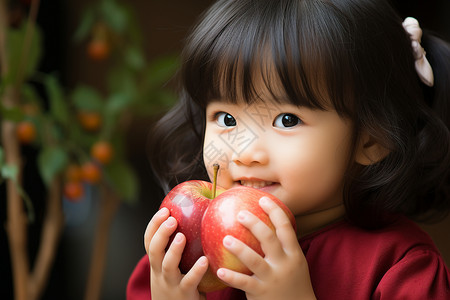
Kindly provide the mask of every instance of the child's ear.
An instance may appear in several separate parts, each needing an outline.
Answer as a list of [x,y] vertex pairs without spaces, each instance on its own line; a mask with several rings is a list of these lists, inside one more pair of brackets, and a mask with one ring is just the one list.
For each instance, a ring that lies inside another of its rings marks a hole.
[[389,154],[389,150],[384,147],[375,141],[373,137],[366,132],[361,135],[361,138],[356,152],[355,161],[362,165],[370,165],[378,162],[382,160]]

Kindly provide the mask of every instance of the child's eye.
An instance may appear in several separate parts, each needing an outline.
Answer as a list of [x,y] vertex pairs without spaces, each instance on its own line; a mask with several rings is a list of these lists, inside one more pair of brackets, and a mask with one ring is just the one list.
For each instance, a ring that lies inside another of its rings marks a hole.
[[222,127],[231,127],[236,126],[236,121],[234,117],[230,114],[225,112],[220,112],[216,114],[216,116],[217,124]]
[[273,126],[279,128],[288,128],[296,126],[302,123],[302,122],[298,117],[293,114],[289,113],[282,113],[276,117],[273,123]]

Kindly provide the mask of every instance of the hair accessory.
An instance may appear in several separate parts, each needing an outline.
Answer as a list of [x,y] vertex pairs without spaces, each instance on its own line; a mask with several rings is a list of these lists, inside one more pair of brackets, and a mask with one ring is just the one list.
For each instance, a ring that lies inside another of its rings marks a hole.
[[411,17],[407,17],[402,24],[406,32],[409,34],[412,41],[412,46],[415,59],[415,65],[416,71],[418,75],[423,83],[430,87],[434,85],[434,77],[432,68],[427,59],[425,50],[421,47],[420,42],[421,44],[422,31],[417,20]]

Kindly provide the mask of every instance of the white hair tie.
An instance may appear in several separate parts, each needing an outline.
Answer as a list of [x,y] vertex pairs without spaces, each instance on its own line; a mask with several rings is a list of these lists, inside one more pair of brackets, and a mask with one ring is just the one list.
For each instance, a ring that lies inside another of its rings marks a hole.
[[415,59],[415,67],[416,71],[422,82],[428,86],[432,87],[434,84],[434,77],[432,68],[428,61],[426,57],[426,53],[420,44],[421,43],[422,31],[417,20],[411,17],[407,17],[402,24],[405,30],[410,36],[412,42],[412,46]]

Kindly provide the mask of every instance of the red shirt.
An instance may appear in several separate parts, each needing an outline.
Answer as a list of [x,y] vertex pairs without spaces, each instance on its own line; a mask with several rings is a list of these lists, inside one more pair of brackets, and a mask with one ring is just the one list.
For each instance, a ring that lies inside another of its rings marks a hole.
[[[309,266],[312,283],[317,299],[343,300],[354,299],[384,299],[389,300],[396,299],[415,300],[434,299],[439,300],[450,299],[450,273],[437,249],[428,235],[415,224],[405,218],[401,218],[395,223],[382,229],[373,231],[367,231],[351,225],[347,222],[343,221],[327,227],[303,238],[299,241]],[[150,299],[149,261],[146,255],[139,262],[129,280],[127,290],[127,300],[133,300]],[[245,299],[245,294],[241,291],[229,288],[222,291],[207,294],[207,300]]]

